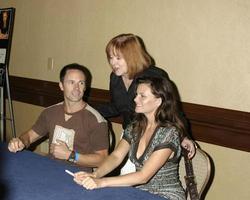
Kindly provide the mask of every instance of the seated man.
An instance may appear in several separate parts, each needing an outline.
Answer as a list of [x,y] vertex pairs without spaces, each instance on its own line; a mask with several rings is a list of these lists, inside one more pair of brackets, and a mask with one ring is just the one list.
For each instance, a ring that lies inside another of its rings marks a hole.
[[31,129],[20,136],[20,137],[11,139],[7,148],[12,152],[17,152],[29,147],[30,144],[49,134],[49,139],[50,155],[57,159],[71,162],[72,164],[76,164],[84,168],[85,171],[91,171],[93,167],[98,167],[100,164],[108,154],[109,141],[108,138],[108,130],[107,123],[103,117],[94,109],[85,102],[83,100],[84,91],[86,90],[87,72],[86,68],[78,64],[68,64],[60,71],[60,81],[59,85],[64,95],[64,101],[46,108],[40,115],[38,119]]

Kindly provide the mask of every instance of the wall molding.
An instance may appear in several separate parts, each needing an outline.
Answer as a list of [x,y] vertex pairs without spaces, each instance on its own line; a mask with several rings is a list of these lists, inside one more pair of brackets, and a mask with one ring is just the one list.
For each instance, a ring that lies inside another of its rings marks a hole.
[[[186,116],[189,120],[191,127],[192,135],[195,140],[230,148],[250,152],[250,113],[208,106],[182,102],[183,109]],[[12,100],[31,104],[46,107],[59,102],[63,100],[63,95],[59,88],[58,83],[49,81],[26,78],[14,76],[9,76],[10,83],[10,87]],[[91,88],[86,98],[91,105],[98,105],[109,101],[109,91],[95,88]],[[117,123],[121,123],[121,118],[117,117],[118,118],[111,118],[110,120]]]

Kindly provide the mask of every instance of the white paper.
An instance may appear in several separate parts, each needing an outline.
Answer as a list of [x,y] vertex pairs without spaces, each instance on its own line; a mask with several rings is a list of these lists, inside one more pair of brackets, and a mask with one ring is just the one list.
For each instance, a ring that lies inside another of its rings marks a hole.
[[60,140],[66,143],[70,150],[73,150],[73,145],[75,133],[76,132],[72,129],[68,129],[58,125],[56,125],[54,132],[52,143],[58,144],[56,140]]

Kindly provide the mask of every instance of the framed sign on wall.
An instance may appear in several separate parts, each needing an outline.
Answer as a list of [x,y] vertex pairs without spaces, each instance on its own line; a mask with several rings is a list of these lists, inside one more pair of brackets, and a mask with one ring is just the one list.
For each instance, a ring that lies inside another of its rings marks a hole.
[[[5,128],[6,124],[5,121],[10,119],[12,132],[13,137],[16,137],[15,127],[14,122],[14,118],[12,102],[10,92],[8,70],[10,55],[12,39],[13,28],[14,26],[15,8],[0,8],[0,141],[5,141],[6,137],[5,136]],[[7,91],[7,95],[9,103],[9,108],[10,118],[6,118],[5,105],[5,91]]]
[[8,66],[9,62],[10,51],[11,49],[12,36],[14,24],[15,10],[14,8],[0,8],[0,61],[1,67],[5,67]]

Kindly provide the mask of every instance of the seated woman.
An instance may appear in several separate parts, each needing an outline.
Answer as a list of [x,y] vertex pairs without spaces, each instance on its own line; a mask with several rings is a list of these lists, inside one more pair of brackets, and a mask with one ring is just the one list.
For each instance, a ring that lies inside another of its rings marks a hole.
[[[137,93],[134,100],[136,104],[135,111],[135,116],[133,122],[124,130],[124,134],[116,149],[110,154],[96,171],[91,174],[83,172],[79,172],[75,173],[74,181],[87,189],[116,186],[135,186],[139,188],[161,196],[171,200],[185,200],[185,194],[180,182],[178,173],[179,159],[181,155],[181,148],[180,144],[181,138],[184,132],[184,126],[179,115],[173,84],[167,79],[160,77],[144,77],[137,79],[136,86]],[[103,177],[117,167],[123,160],[129,152],[129,159],[136,165],[136,171],[128,174],[114,177]]]

